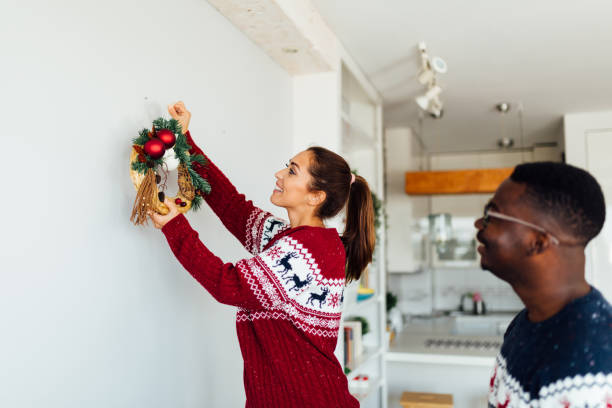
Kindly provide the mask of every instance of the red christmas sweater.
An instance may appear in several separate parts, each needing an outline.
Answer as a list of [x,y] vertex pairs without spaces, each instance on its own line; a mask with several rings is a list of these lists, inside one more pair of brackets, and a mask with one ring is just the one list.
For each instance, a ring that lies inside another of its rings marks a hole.
[[[287,223],[256,207],[242,196],[207,156],[207,166],[194,165],[196,171],[210,182],[213,191],[204,198],[227,228],[254,257],[233,264],[224,262],[207,249],[183,215],[179,215],[165,225],[162,230],[173,252],[183,266],[219,302],[238,307],[236,323],[238,337],[244,361],[244,379],[247,408],[266,407],[359,407],[358,401],[349,393],[347,379],[334,353],[339,329],[345,277],[345,251],[336,230],[309,226],[291,228]],[[188,131],[187,139],[192,148],[190,153],[204,154],[194,143]]]

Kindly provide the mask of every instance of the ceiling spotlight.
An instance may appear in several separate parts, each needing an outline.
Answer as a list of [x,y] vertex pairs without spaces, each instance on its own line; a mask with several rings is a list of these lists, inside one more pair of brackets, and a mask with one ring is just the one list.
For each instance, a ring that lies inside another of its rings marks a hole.
[[437,99],[431,106],[428,112],[431,117],[435,119],[441,119],[444,113],[443,107],[441,102]]
[[495,105],[495,108],[501,113],[505,113],[509,112],[511,107],[510,103],[506,102],[502,102]]
[[440,57],[434,57],[431,61],[431,66],[434,71],[438,73],[443,74],[447,72],[448,67],[445,61]]
[[512,138],[504,137],[500,139],[497,142],[498,147],[502,149],[508,149],[513,147],[514,145],[514,141]]
[[415,98],[415,101],[420,108],[424,111],[431,114],[434,118],[438,118],[442,116],[442,111],[443,105],[439,97],[442,90],[439,86],[435,85],[433,87],[429,88],[425,94]]
[[441,88],[436,85],[431,88],[423,95],[416,97],[415,101],[419,107],[425,111],[428,111],[433,101],[436,100],[439,102],[439,98],[438,97],[441,92]]

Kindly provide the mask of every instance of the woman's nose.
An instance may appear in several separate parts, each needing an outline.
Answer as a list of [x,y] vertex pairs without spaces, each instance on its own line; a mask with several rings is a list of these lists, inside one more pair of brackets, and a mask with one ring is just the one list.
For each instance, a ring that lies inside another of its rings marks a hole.
[[481,216],[480,218],[476,219],[474,223],[475,228],[479,230],[483,229],[484,228],[483,219]]

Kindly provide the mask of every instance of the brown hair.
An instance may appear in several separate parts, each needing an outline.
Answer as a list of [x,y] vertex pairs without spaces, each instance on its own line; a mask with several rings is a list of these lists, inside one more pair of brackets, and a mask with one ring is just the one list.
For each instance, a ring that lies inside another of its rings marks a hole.
[[346,206],[346,222],[344,232],[341,237],[346,253],[346,282],[358,280],[366,266],[371,262],[376,238],[374,224],[374,209],[369,185],[363,177],[356,175],[355,180],[351,185],[352,174],[348,163],[339,155],[327,149],[320,147],[311,147],[307,149],[312,155],[309,171],[313,179],[310,188],[314,191],[325,191],[326,199],[317,209],[316,215],[323,219],[335,216]]

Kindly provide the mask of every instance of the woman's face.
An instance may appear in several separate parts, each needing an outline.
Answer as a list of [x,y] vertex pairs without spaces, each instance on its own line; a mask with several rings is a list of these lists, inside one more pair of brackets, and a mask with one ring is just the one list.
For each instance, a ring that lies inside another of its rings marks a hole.
[[287,167],[277,172],[274,176],[277,178],[276,185],[270,199],[273,204],[285,208],[292,208],[296,209],[302,207],[306,208],[313,205],[313,197],[316,197],[316,193],[309,191],[309,187],[312,177],[309,172],[309,167],[312,153],[306,150],[296,155],[287,163]]

